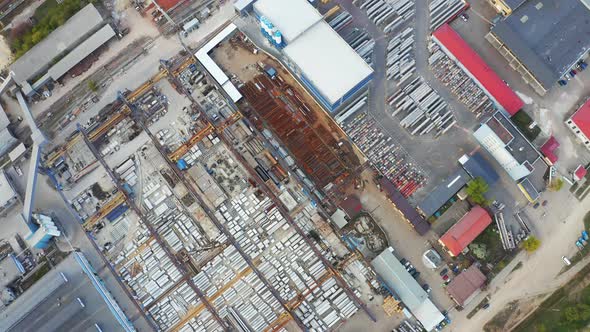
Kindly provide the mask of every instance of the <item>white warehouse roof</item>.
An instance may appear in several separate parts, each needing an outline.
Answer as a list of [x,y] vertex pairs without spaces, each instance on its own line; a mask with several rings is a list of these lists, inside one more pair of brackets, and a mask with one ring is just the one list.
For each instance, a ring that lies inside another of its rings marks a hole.
[[288,44],[324,17],[311,5],[307,1],[285,0],[258,0],[254,5],[254,9],[259,15],[267,17],[270,21],[281,33]]
[[[330,104],[334,104],[358,84],[369,76],[374,71],[326,22],[322,20],[306,31],[298,38],[284,48],[284,52],[298,67],[306,78],[318,89],[320,93]],[[307,2],[302,0],[293,2]]]
[[236,24],[231,23],[218,34],[216,35],[200,49],[195,54],[195,56],[218,83],[233,101],[236,102],[240,100],[242,96],[226,74],[224,72],[209,55],[209,52],[226,38],[237,30]]
[[488,151],[514,180],[518,180],[530,174],[532,172],[523,164],[519,163],[513,155],[507,150],[506,145],[498,135],[486,124],[482,124],[478,130],[474,132],[474,136],[479,143]]
[[388,288],[393,291],[410,311],[420,322],[427,331],[433,330],[444,318],[440,311],[430,300],[427,293],[423,290],[419,283],[409,274],[393,253],[393,248],[389,247],[374,259],[371,264]]

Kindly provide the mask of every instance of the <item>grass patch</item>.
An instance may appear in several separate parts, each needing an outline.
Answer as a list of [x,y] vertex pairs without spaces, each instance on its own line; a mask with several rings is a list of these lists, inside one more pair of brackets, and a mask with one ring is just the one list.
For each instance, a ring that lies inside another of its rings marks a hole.
[[97,0],[63,0],[60,4],[55,0],[47,0],[45,3],[38,7],[33,16],[37,23],[33,26],[24,30],[12,38],[10,45],[16,59],[20,57],[55,30],[62,25],[72,16],[89,3],[93,3]]
[[541,129],[536,125],[531,129],[528,128],[534,120],[525,112],[522,110],[513,115],[511,119],[516,126],[524,135],[528,140],[532,142],[537,138],[541,131]]
[[[587,275],[590,271],[590,266],[586,266],[569,282],[563,287],[557,290],[540,305],[531,316],[530,316],[513,330],[519,332],[556,331],[579,331],[584,329],[590,322],[590,285],[587,284]],[[581,285],[585,287],[580,290]]]

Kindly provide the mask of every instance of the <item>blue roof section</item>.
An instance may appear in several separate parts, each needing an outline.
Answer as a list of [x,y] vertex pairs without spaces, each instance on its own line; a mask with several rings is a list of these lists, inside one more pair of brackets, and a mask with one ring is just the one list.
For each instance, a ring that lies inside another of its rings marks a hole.
[[492,166],[484,157],[480,152],[478,152],[471,156],[464,155],[459,161],[463,168],[471,177],[475,178],[479,177],[483,178],[486,182],[490,186],[494,184],[499,180],[499,176]]
[[122,215],[128,210],[128,206],[124,204],[122,204],[118,206],[106,215],[106,219],[112,222],[118,218]]
[[448,201],[463,187],[464,187],[471,178],[463,168],[460,168],[448,177],[439,185],[420,203],[418,207],[426,217],[430,217]]

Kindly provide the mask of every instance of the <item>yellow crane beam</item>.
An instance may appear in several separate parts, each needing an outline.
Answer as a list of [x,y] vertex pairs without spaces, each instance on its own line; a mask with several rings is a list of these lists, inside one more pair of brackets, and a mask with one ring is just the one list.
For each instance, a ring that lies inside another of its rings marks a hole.
[[188,152],[188,150],[207,135],[213,132],[214,128],[210,123],[206,127],[195,134],[186,142],[180,146],[173,152],[168,155],[170,159],[175,162],[179,160],[184,154]]
[[98,222],[117,207],[125,202],[125,196],[122,192],[117,192],[113,198],[109,202],[104,205],[93,215],[84,222],[83,226],[86,231],[90,231],[94,225]]

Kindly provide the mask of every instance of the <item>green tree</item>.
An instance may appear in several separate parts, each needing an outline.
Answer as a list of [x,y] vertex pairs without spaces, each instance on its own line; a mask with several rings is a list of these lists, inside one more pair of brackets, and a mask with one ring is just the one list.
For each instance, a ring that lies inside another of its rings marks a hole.
[[532,236],[527,237],[522,243],[522,247],[528,252],[533,252],[537,250],[540,246],[541,243],[540,240],[535,237],[531,235]]
[[579,320],[580,318],[580,316],[576,307],[569,307],[565,308],[563,313],[563,317],[566,322],[575,322]]
[[466,191],[469,198],[473,203],[480,205],[485,206],[489,205],[489,201],[486,199],[485,194],[489,189],[488,185],[482,177],[478,177],[468,182]]
[[93,92],[94,92],[98,91],[98,87],[97,83],[93,80],[89,80],[87,84],[89,89]]
[[552,191],[558,191],[562,189],[564,184],[564,183],[563,179],[559,178],[557,179],[555,179],[549,184],[548,189]]

